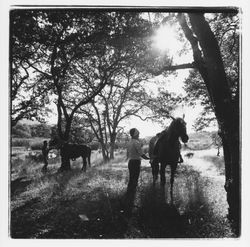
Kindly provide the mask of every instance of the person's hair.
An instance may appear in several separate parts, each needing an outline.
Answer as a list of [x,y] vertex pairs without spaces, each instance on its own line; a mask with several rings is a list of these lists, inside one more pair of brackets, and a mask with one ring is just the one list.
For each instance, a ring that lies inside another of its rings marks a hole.
[[133,137],[136,130],[136,128],[132,128],[132,130],[131,128],[129,132],[131,137]]
[[47,142],[45,139],[43,143],[45,144],[43,145],[47,144]]

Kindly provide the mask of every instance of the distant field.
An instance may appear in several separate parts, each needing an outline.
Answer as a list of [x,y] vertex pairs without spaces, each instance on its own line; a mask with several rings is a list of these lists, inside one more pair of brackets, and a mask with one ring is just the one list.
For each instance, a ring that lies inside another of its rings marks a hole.
[[196,132],[198,133],[193,133],[189,134],[189,140],[187,144],[187,147],[190,149],[199,150],[211,148],[214,144],[212,139],[211,136],[212,134],[209,132]]

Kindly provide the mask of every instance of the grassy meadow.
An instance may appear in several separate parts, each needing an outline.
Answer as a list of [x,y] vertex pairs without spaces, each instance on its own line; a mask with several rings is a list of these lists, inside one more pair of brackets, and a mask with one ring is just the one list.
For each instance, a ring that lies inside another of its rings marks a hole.
[[[190,138],[190,143],[188,147],[183,147],[182,152],[184,163],[178,166],[174,190],[175,200],[173,205],[169,200],[169,180],[170,172],[168,167],[166,171],[167,180],[166,191],[162,191],[157,183],[156,188],[152,187],[152,181],[151,168],[148,161],[143,160],[138,186],[134,201],[135,212],[129,218],[124,209],[124,198],[128,181],[128,171],[125,150],[115,151],[115,159],[105,164],[103,163],[101,153],[97,151],[92,151],[91,162],[91,167],[87,167],[86,174],[81,170],[82,166],[81,157],[71,162],[71,171],[63,172],[58,172],[61,163],[59,153],[55,151],[55,157],[49,159],[48,172],[42,173],[43,161],[36,158],[42,152],[25,147],[12,147],[10,173],[10,233],[12,238],[93,239],[155,238],[170,237],[222,237],[233,236],[230,226],[226,219],[226,201],[223,177],[224,173],[223,156],[216,156],[217,152],[215,148],[204,150],[202,149],[210,144],[208,138],[201,139],[199,134],[200,139]],[[189,158],[185,154],[193,152],[193,157]]]

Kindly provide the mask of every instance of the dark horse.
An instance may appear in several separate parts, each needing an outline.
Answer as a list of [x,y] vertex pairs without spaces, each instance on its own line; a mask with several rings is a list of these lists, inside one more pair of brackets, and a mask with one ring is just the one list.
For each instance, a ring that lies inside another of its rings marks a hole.
[[90,160],[91,154],[91,148],[86,145],[74,144],[66,143],[57,138],[53,138],[55,139],[50,140],[49,144],[50,148],[53,147],[60,149],[60,153],[62,162],[61,170],[69,170],[70,168],[70,159],[73,160],[74,160],[79,157],[82,157],[83,161],[82,171],[83,169],[86,173],[87,161],[90,168],[91,164]]
[[160,175],[161,185],[164,186],[166,182],[165,173],[165,169],[168,164],[171,168],[171,176],[170,180],[171,188],[170,187],[171,199],[172,197],[173,190],[174,176],[176,171],[177,165],[180,161],[178,160],[181,158],[180,153],[180,146],[179,137],[181,138],[182,142],[186,143],[189,138],[186,132],[186,124],[183,118],[173,118],[173,120],[168,128],[164,131],[159,134],[158,133],[158,137],[153,137],[150,141],[151,147],[148,148],[152,150],[149,154],[151,161],[152,170],[153,176],[153,183],[157,180],[159,169],[159,162],[160,164]]

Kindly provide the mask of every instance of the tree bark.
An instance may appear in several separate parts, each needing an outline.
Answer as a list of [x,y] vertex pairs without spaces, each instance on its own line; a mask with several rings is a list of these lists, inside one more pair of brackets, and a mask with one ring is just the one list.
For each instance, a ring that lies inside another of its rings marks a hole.
[[102,154],[104,163],[107,163],[110,159],[109,160],[109,155],[107,151],[106,146],[103,142],[101,145],[102,149]]
[[[240,172],[239,149],[239,122],[237,109],[233,105],[230,88],[227,81],[224,67],[218,43],[202,13],[191,13],[189,17],[192,29],[196,36],[202,51],[202,61],[200,54],[197,53],[201,52],[194,49],[193,50],[196,66],[203,78],[207,87],[219,126],[221,130],[221,134],[223,145],[225,164],[225,175],[226,179],[225,188],[227,192],[227,199],[229,207],[228,213],[229,218],[233,220],[237,234],[239,234],[240,212]],[[184,32],[187,38],[191,41],[190,37],[188,38],[184,30]],[[182,24],[182,28],[186,28]]]
[[112,133],[110,139],[110,159],[114,159],[114,153],[115,147],[116,133]]

